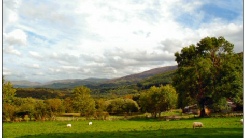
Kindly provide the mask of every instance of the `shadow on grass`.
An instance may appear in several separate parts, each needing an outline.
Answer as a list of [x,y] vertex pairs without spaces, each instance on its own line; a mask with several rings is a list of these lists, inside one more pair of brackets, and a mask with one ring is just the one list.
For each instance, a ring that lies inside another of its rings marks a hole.
[[[133,121],[142,121],[146,122],[144,121],[153,122],[164,121],[167,119],[163,117],[158,118],[160,117],[155,118],[151,118],[141,117],[131,117],[133,118],[129,118],[126,120]],[[172,119],[170,118],[171,121],[175,121],[178,120],[176,121],[181,120],[197,120],[202,119],[204,118],[196,117],[192,117],[190,118],[185,118],[173,119],[175,118]],[[207,117],[205,118],[209,118],[211,117]]]
[[165,129],[142,131],[133,130],[131,131],[125,131],[105,132],[94,132],[74,133],[54,133],[48,134],[30,135],[19,137],[20,138],[82,138],[80,137],[87,138],[139,138],[156,138],[160,137],[169,138],[198,138],[232,138],[242,138],[243,136],[243,129],[241,128],[203,128],[193,129],[187,128],[185,129],[171,129],[167,130]]

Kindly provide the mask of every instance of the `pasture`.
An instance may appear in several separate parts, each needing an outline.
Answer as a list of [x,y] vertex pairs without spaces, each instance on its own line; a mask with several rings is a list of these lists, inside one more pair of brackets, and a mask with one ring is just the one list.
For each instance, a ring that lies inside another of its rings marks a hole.
[[[239,121],[242,117],[228,117],[226,118],[194,118],[181,120],[163,121],[165,120],[147,119],[121,120],[107,121],[98,120],[68,121],[55,121],[37,122],[31,121],[27,122],[3,123],[3,137],[6,138],[18,137],[19,138],[50,138],[48,137],[57,138],[61,137],[64,138],[77,138],[81,137],[90,138],[136,138],[136,137],[143,138],[157,138],[176,137],[187,138],[196,137],[203,138],[201,137],[218,138],[243,137],[243,125]],[[203,128],[199,128],[193,129],[191,124],[196,121],[203,122],[204,126]],[[70,127],[66,126],[69,122],[72,126]],[[91,125],[87,124],[91,121],[94,123]]]

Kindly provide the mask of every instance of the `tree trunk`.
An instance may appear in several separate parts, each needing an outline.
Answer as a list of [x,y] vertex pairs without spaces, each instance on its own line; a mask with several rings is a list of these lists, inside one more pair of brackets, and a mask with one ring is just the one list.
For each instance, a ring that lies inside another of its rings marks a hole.
[[208,116],[205,110],[205,106],[203,104],[200,110],[200,114],[199,117],[207,117]]
[[159,112],[159,119],[161,116],[161,112]]
[[156,118],[157,114],[157,112],[152,112],[154,113],[151,113],[153,118]]

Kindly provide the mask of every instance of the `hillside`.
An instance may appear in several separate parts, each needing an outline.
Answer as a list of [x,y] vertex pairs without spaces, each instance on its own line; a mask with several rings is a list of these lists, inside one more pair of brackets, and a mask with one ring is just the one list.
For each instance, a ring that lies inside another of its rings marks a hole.
[[112,88],[128,84],[128,85],[135,84],[151,76],[162,73],[177,69],[177,66],[167,66],[165,67],[155,68],[150,70],[139,73],[129,75],[121,77],[122,78],[112,79],[105,79],[91,78],[80,80],[82,79],[72,79],[60,80],[56,80],[42,84],[37,82],[23,81],[14,81],[10,82],[14,85],[15,88],[46,88],[61,89],[66,88],[71,89],[75,87],[83,85],[88,87],[97,89],[100,88]]
[[108,81],[110,79],[103,79],[91,78],[87,78],[89,79],[79,80],[80,79],[72,80],[59,80],[50,82],[45,84],[41,86],[38,87],[45,88],[50,88],[57,89],[70,88],[70,89],[74,88],[78,86],[84,85],[85,86],[96,86],[102,83],[104,83]]
[[[172,78],[177,68],[173,67],[167,67],[165,68],[159,68],[151,70],[136,74],[129,75],[121,78],[112,80],[91,78],[83,80],[60,80],[54,81],[47,83],[44,85],[39,85],[34,88],[35,87],[29,88],[24,87],[20,88],[21,87],[17,88],[17,97],[31,97],[40,99],[44,99],[54,97],[64,98],[70,95],[74,87],[84,85],[89,88],[91,89],[93,97],[106,97],[111,96],[111,94],[118,95],[116,96],[121,96],[129,94],[135,94],[142,90],[150,88],[152,86],[158,86],[168,84],[172,82]],[[155,75],[148,76],[148,74],[153,74]],[[132,78],[136,78],[137,79],[132,79]],[[143,74],[146,73],[147,75]]]
[[167,84],[172,83],[172,79],[175,74],[176,70],[171,70],[163,73],[157,74],[141,81],[138,84],[137,82],[137,87],[141,89],[148,89],[152,86],[158,86]]
[[116,83],[131,82],[138,82],[142,80],[155,75],[158,74],[166,72],[177,69],[177,66],[165,66],[167,67],[162,67],[156,68],[149,70],[139,73],[125,76],[120,78],[111,80],[110,82]]
[[43,84],[38,82],[23,81],[11,81],[11,82],[14,86],[14,87],[18,88],[19,87],[25,88],[26,87],[33,87],[40,86]]

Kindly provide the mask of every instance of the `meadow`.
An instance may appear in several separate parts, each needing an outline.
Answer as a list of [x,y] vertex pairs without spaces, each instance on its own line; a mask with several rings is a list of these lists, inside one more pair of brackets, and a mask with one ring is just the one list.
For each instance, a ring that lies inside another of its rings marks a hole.
[[[75,121],[55,121],[37,122],[31,121],[27,122],[3,123],[3,138],[11,138],[15,137],[20,138],[50,138],[48,137],[57,138],[79,138],[83,137],[88,138],[135,138],[139,137],[142,138],[152,138],[165,137],[174,138],[178,137],[185,138],[190,138],[195,137],[202,138],[206,137],[213,138],[218,138],[243,137],[243,125],[239,121],[242,117],[229,117],[225,118],[194,118],[179,120],[171,120],[169,121],[153,119],[142,119],[120,120],[107,121],[99,120],[93,120],[92,119],[93,125],[89,126],[88,123],[91,120]],[[203,128],[199,128],[193,129],[191,124],[196,121],[203,122],[204,126]],[[71,123],[72,127],[70,128],[66,127],[67,123]]]

